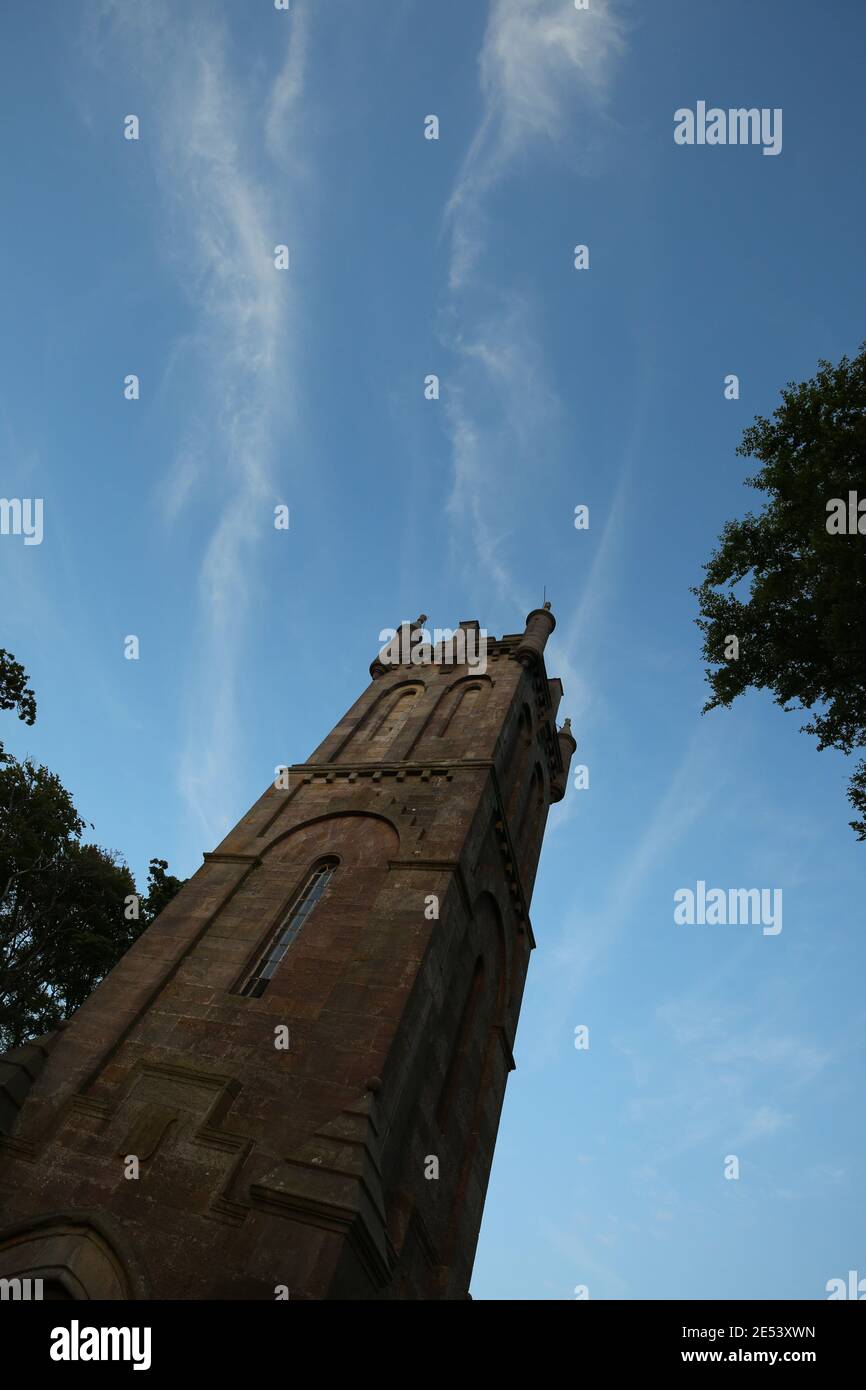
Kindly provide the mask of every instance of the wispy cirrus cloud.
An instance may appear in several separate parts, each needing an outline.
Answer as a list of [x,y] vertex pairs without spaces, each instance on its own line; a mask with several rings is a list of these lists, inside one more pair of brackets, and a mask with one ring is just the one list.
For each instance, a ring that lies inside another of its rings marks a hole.
[[[180,441],[158,489],[164,521],[173,526],[192,502],[207,520],[199,567],[199,617],[187,681],[190,716],[179,768],[182,793],[207,835],[220,835],[237,810],[227,775],[240,727],[235,691],[256,574],[256,555],[278,500],[274,457],[285,426],[297,409],[291,391],[293,357],[299,335],[290,277],[274,268],[274,247],[287,241],[285,202],[291,198],[292,176],[307,173],[290,155],[289,133],[303,98],[308,22],[303,9],[276,20],[285,50],[275,75],[263,84],[257,66],[242,72],[232,61],[233,46],[226,22],[195,7],[184,15],[169,5],[130,6],[102,0],[93,36],[102,63],[137,56],[146,84],[155,139],[154,173],[161,203],[154,210],[154,229],[190,308],[189,324],[170,352],[170,368],[193,382]],[[281,205],[275,199],[274,161],[281,165]]]
[[754,1145],[778,1134],[795,1123],[797,1105],[816,1083],[833,1059],[833,1052],[813,1046],[801,1033],[789,1031],[789,1013],[783,1006],[768,1016],[763,1000],[761,1009],[742,1000],[731,1006],[716,983],[715,987],[684,993],[660,1004],[656,1009],[657,1043],[649,1053],[642,1043],[630,1051],[635,1064],[634,1091],[624,1108],[629,1125],[639,1126],[646,1144],[655,1146],[655,1162],[664,1167],[692,1149],[715,1143],[721,1154],[731,1152],[753,1164]]
[[588,101],[598,107],[604,98],[623,40],[621,23],[606,0],[599,0],[590,11],[577,11],[571,0],[492,0],[477,66],[483,107],[480,118],[459,170],[443,216],[443,229],[449,240],[448,281],[441,322],[441,338],[456,357],[455,379],[450,383],[446,407],[453,475],[450,509],[464,554],[468,537],[474,570],[480,564],[500,596],[514,608],[536,607],[542,595],[522,593],[512,577],[516,565],[508,557],[509,541],[522,539],[518,483],[551,462],[561,450],[567,415],[551,381],[536,293],[530,288],[493,283],[482,272],[494,191],[507,174],[519,172],[525,156],[543,146],[570,165],[581,163],[582,140],[563,139],[575,102]]
[[[634,903],[639,900],[648,878],[663,855],[669,855],[709,810],[718,791],[718,776],[714,781],[709,772],[717,769],[712,738],[700,724],[693,732],[668,783],[648,813],[643,832],[619,862],[608,880],[608,891],[600,910],[593,914],[587,912],[581,895],[577,895],[565,916],[559,942],[551,954],[549,966],[564,1015],[566,1003],[599,970],[627,928]],[[551,1029],[559,1023],[553,1002],[549,1014]]]
[[[540,604],[541,592],[526,593],[516,590],[512,568],[506,562],[506,544],[511,537],[519,539],[523,521],[522,511],[514,506],[512,478],[520,472],[521,461],[538,464],[540,438],[552,438],[563,425],[563,408],[549,382],[536,330],[534,307],[524,296],[502,292],[480,319],[468,320],[449,342],[459,361],[459,371],[446,394],[445,411],[450,442],[453,474],[448,509],[455,548],[463,549],[466,530],[471,534],[475,556],[502,596],[525,611]],[[501,498],[504,506],[491,505],[495,498]]]
[[299,7],[292,12],[290,40],[286,48],[284,60],[269,92],[265,129],[267,148],[272,158],[281,165],[290,165],[296,174],[309,175],[309,169],[303,154],[303,143],[296,138],[296,126],[304,97],[310,35],[310,21],[309,10]]
[[480,83],[483,101],[482,116],[459,173],[445,216],[453,239],[449,284],[454,291],[467,283],[485,239],[485,200],[495,184],[537,143],[558,144],[559,153],[580,161],[581,141],[564,140],[569,112],[580,95],[600,106],[606,97],[616,58],[625,46],[622,22],[607,0],[596,0],[588,11],[576,11],[572,0],[492,0],[479,60]]

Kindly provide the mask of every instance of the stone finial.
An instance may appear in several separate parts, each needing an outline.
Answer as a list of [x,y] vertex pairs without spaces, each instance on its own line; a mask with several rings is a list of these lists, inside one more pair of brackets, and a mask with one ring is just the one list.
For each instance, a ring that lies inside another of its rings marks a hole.
[[562,771],[551,779],[551,801],[559,801],[564,797],[572,758],[577,746],[571,727],[571,719],[566,717],[561,728],[557,730],[557,738],[562,764]]
[[[410,641],[418,630],[422,629],[427,620],[427,615],[422,613],[412,624],[403,619],[396,629],[396,634],[375,657],[369,668],[371,677],[375,680],[393,668],[408,661],[408,651],[406,647],[406,634],[407,628]],[[386,661],[381,660],[385,653]]]
[[[572,752],[576,749],[577,745],[572,730],[570,717],[567,717],[557,732],[557,736],[561,743],[566,743],[572,745],[567,757],[570,757]],[[563,749],[563,755],[565,759],[565,749]]]

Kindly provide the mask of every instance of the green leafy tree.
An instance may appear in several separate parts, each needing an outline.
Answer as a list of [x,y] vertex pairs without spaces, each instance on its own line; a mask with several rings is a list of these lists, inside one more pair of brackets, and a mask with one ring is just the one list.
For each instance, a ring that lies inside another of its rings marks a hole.
[[148,879],[148,892],[142,904],[144,910],[143,915],[146,925],[154,920],[175,896],[185,881],[167,873],[168,861],[155,858],[150,860]]
[[[27,685],[27,673],[7,650],[0,648],[0,710],[16,709],[19,719],[32,727],[36,716],[36,703],[34,693]],[[3,744],[0,740],[0,763],[5,757]]]
[[136,892],[133,877],[116,855],[80,840],[86,826],[56,775],[26,759],[22,762],[7,757],[0,769],[0,1045],[8,1047],[53,1028],[79,1006],[140,931],[145,923],[125,920],[124,901]]
[[[135,916],[136,889],[132,874],[116,853],[82,841],[86,825],[57,776],[28,758],[21,761],[5,754],[0,759],[0,1051],[51,1029],[77,1009],[140,933],[174,895],[182,881],[168,874],[167,860],[151,860],[148,889]],[[35,700],[22,667],[4,651],[0,655],[0,708],[13,709],[30,725],[35,717]]]
[[[864,530],[839,534],[831,521],[842,501],[847,515],[850,492],[866,501],[866,342],[853,360],[843,356],[837,365],[822,360],[815,378],[799,384],[789,383],[771,420],[759,416],[745,432],[737,454],[758,459],[762,466],[746,483],[766,495],[763,511],[725,524],[701,585],[693,590],[699,600],[704,659],[713,665],[705,671],[712,693],[703,710],[726,706],[749,688],[770,690],[780,707],[811,712],[802,730],[816,736],[819,750],[832,746],[849,755],[866,745],[866,510],[858,514]],[[859,760],[851,778],[847,795],[859,817],[850,823],[860,839],[866,839],[866,760]],[[737,660],[725,655],[732,635],[740,641]]]

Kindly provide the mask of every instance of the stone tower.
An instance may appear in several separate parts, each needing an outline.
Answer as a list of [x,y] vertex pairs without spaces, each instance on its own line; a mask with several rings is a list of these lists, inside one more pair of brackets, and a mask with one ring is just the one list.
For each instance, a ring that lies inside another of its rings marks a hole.
[[555,621],[547,605],[529,614],[523,634],[488,639],[472,621],[432,648],[416,623],[373,660],[370,686],[309,759],[279,776],[63,1028],[0,1058],[0,1277],[42,1277],[55,1298],[465,1299],[468,1289],[533,934],[528,911],[549,805],[563,796],[574,742],[568,726],[555,730],[562,685],[546,675],[543,652]]

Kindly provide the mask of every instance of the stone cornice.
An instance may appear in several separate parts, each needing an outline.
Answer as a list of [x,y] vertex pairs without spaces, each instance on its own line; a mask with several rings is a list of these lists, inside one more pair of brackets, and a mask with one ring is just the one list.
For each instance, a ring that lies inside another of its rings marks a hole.
[[261,862],[260,856],[256,853],[245,853],[217,850],[212,852],[203,852],[203,861],[211,863],[247,864],[255,867],[259,866]]

